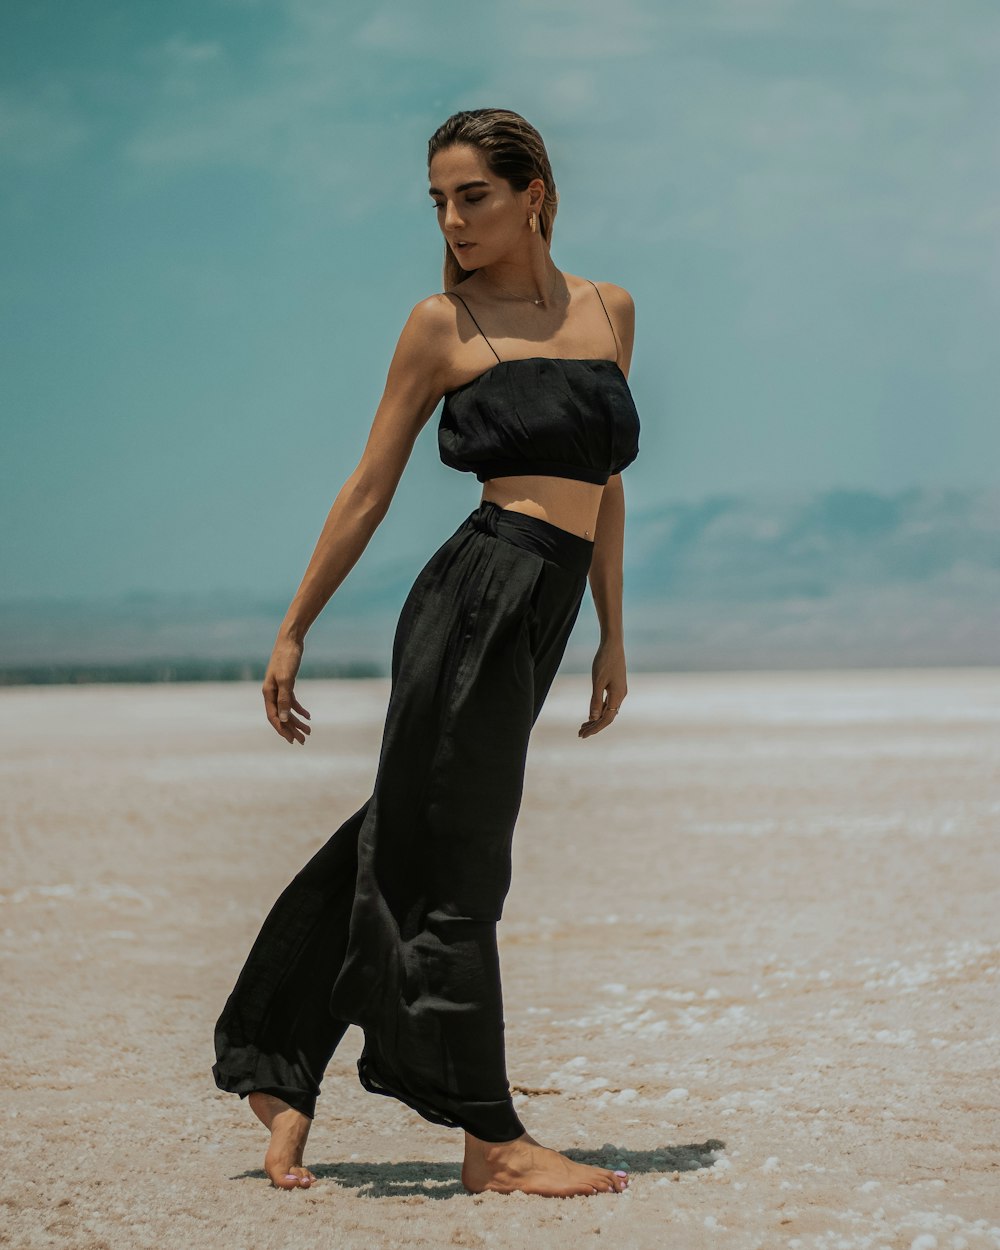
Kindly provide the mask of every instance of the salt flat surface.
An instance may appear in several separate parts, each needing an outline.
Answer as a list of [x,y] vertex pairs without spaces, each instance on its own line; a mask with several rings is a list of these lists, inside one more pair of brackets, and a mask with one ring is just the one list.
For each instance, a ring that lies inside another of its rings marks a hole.
[[351,1028],[328,1069],[306,1160],[323,1179],[312,1191],[276,1193],[262,1176],[265,1135],[245,1105],[212,1082],[212,1027],[266,910],[294,872],[368,795],[375,775],[388,682],[302,682],[299,695],[313,713],[314,734],[305,748],[286,746],[265,722],[255,684],[9,689],[0,691],[3,815],[0,945],[3,975],[0,1246],[89,1248],[548,1247],[962,1250],[1000,1247],[1000,908],[1000,670],[635,674],[617,723],[586,742],[575,737],[590,697],[585,677],[559,677],[532,737],[512,884],[501,929],[508,1065],[521,1117],[537,1138],[578,1158],[632,1171],[630,1192],[567,1200],[465,1193],[460,1184],[461,1135],[363,1090],[355,1075],[362,1034]]

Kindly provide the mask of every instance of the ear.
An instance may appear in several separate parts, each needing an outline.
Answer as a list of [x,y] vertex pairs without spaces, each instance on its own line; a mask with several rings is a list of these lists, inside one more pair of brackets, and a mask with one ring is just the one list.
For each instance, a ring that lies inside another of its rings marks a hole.
[[528,185],[527,190],[529,197],[528,206],[529,210],[539,212],[544,202],[545,194],[545,184],[541,178],[535,178]]

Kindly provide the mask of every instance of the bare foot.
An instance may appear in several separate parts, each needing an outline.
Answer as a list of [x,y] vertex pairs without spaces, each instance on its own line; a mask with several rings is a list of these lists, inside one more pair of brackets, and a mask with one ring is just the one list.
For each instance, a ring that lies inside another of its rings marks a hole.
[[285,1189],[308,1187],[317,1179],[302,1163],[304,1148],[312,1122],[310,1118],[276,1096],[256,1091],[248,1094],[248,1101],[253,1111],[272,1134],[265,1157],[264,1167],[273,1185]]
[[526,1193],[562,1197],[608,1192],[621,1192],[628,1186],[628,1178],[607,1169],[577,1163],[558,1152],[542,1146],[527,1133],[510,1142],[498,1143],[485,1142],[466,1132],[465,1139],[466,1146],[461,1175],[463,1185],[468,1191],[476,1193],[488,1190],[506,1193],[518,1190]]

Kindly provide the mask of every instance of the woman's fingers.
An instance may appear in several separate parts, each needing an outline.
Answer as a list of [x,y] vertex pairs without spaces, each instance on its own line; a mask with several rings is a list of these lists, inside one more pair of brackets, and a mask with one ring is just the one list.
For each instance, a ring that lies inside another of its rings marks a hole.
[[590,709],[590,718],[581,725],[578,736],[583,738],[591,736],[605,728],[614,721],[617,717],[624,694],[620,694],[614,686],[607,686],[603,694],[595,693]]
[[297,741],[303,743],[311,728],[299,716],[309,719],[311,715],[294,694],[294,684],[302,654],[301,645],[279,637],[272,652],[262,687],[267,718],[278,733],[290,743]]
[[278,729],[277,684],[269,675],[265,680],[262,690],[266,714],[269,721],[274,727]]
[[606,710],[602,707],[595,716],[594,711],[592,707],[590,718],[581,725],[578,736],[583,737],[587,737],[601,730],[609,720],[613,718],[607,716]]
[[278,717],[278,729],[286,739],[291,742],[298,741],[304,743],[305,735],[311,734],[311,726],[298,718],[292,708],[298,708],[298,702],[289,691],[282,690],[279,685],[279,690],[276,701]]
[[281,729],[287,731],[288,740],[293,742],[298,741],[304,745],[305,737],[311,733],[311,726],[304,722],[299,720],[295,716],[291,716],[287,722],[281,723]]
[[290,743],[297,741],[304,744],[305,737],[311,733],[311,726],[307,723],[300,720],[294,715],[290,715],[288,720],[282,721],[275,717],[269,717],[273,726],[284,739]]
[[275,678],[268,678],[262,688],[267,718],[278,733],[287,741],[291,743],[298,741],[304,744],[305,736],[311,732],[311,726],[297,717],[294,712],[299,712],[306,717],[310,715],[294,695],[290,687],[282,684]]

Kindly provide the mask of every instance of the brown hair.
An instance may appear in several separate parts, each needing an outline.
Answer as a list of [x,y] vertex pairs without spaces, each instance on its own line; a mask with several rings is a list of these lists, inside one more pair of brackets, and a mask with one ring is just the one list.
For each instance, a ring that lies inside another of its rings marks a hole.
[[[538,224],[543,237],[550,243],[558,202],[558,196],[546,148],[539,132],[517,113],[507,109],[482,108],[454,113],[436,130],[428,142],[428,170],[433,157],[439,152],[456,144],[466,144],[477,148],[483,155],[491,173],[508,181],[516,191],[523,191],[533,179],[540,178],[545,186],[544,197],[538,213]],[[446,242],[444,251],[443,289],[456,286],[473,274],[463,269]]]

